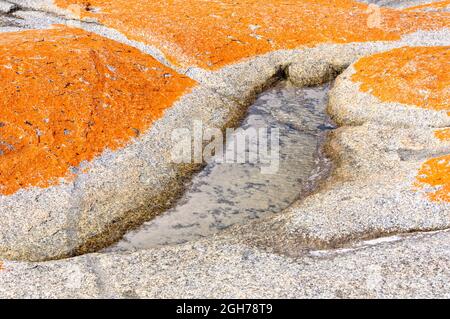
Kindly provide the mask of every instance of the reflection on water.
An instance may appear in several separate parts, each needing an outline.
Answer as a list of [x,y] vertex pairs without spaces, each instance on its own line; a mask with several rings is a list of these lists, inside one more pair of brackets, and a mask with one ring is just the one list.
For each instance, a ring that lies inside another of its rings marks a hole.
[[242,125],[244,129],[251,127],[278,127],[280,134],[280,167],[277,174],[263,175],[258,164],[210,164],[194,178],[183,197],[174,208],[129,233],[118,243],[106,250],[110,251],[142,249],[186,242],[212,234],[237,223],[241,223],[281,212],[303,194],[305,194],[326,170],[318,169],[320,145],[327,130],[334,128],[330,123],[325,113],[329,85],[310,88],[295,88],[287,82],[282,82],[277,86],[262,93],[250,108],[247,116]]

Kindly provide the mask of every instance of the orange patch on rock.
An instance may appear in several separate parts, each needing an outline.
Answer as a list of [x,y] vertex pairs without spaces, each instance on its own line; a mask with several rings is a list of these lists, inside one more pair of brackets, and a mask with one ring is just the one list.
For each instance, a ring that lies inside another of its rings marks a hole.
[[417,11],[426,10],[426,11],[430,10],[434,10],[438,11],[450,7],[450,0],[444,0],[446,1],[442,1],[425,4],[415,6],[404,9],[404,10],[411,11]]
[[[450,202],[450,154],[443,156],[431,159],[423,163],[421,168],[418,173],[416,187],[422,188],[433,188],[427,194],[430,200],[435,201]],[[450,128],[446,128],[445,129],[435,130],[435,136],[439,139],[445,141],[450,141]]]
[[443,141],[450,141],[450,128],[446,128],[444,129],[436,130],[434,134],[435,134],[436,138],[437,138]]
[[35,30],[2,34],[0,38],[0,72],[1,84],[0,107],[0,194],[7,195],[31,186],[44,187],[57,184],[61,178],[73,177],[72,169],[102,153],[106,149],[116,150],[149,128],[154,121],[162,116],[165,109],[171,106],[184,92],[195,84],[192,80],[175,73],[152,58],[133,48],[78,29],[61,27],[48,30]]
[[443,202],[450,202],[450,155],[446,155],[428,160],[422,166],[418,173],[416,186],[423,188],[433,188],[427,194],[430,200],[434,201]]
[[450,47],[404,47],[387,52],[376,54],[360,59],[355,65],[356,72],[352,77],[353,81],[361,83],[360,90],[372,94],[384,102],[396,102],[433,110],[450,111],[450,74],[448,71],[450,67]]
[[440,13],[409,12],[384,8],[377,9],[351,0],[250,0],[243,1],[231,0],[212,1],[194,0],[151,1],[144,0],[54,0],[62,8],[70,10],[81,18],[95,18],[100,22],[121,32],[131,39],[155,46],[166,54],[169,60],[184,67],[195,65],[209,69],[217,69],[245,58],[276,50],[297,48],[303,46],[312,46],[323,43],[342,43],[400,39],[401,35],[420,30],[438,29],[450,26],[450,13]]

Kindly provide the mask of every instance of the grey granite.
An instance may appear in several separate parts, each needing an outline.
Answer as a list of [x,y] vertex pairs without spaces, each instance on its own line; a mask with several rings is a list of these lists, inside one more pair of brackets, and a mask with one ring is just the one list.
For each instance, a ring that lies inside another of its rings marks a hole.
[[[100,253],[41,263],[4,261],[0,265],[0,296],[8,298],[107,297],[308,297],[449,298],[449,204],[430,202],[425,193],[412,188],[420,163],[433,156],[448,153],[448,143],[434,141],[430,126],[449,126],[440,115],[413,112],[396,105],[363,114],[355,101],[366,104],[370,108],[378,104],[367,96],[362,97],[355,86],[344,79],[353,69],[349,68],[338,80],[331,94],[329,110],[338,123],[344,126],[331,135],[327,143],[327,153],[334,159],[335,168],[331,177],[320,186],[315,194],[298,201],[278,216],[233,227],[222,233],[186,244],[149,249],[133,253]],[[403,46],[450,45],[449,30],[421,31],[401,37],[400,41],[324,45],[307,49],[274,52],[232,65],[215,72],[194,68],[178,70],[197,80],[201,84],[176,104],[143,136],[119,152],[107,152],[90,164],[90,172],[79,176],[76,181],[47,189],[31,189],[0,199],[0,256],[5,259],[45,260],[91,252],[114,242],[128,230],[169,208],[185,189],[184,180],[200,167],[170,165],[167,160],[171,144],[169,134],[173,128],[191,125],[194,119],[201,119],[210,126],[236,126],[257,94],[283,75],[299,86],[320,84],[333,78],[362,56]],[[56,11],[50,0],[32,1],[16,1],[22,8],[6,18],[20,20],[23,27],[46,27],[55,22],[76,26],[136,47],[171,66],[157,49],[127,39],[122,34],[91,21],[81,22],[66,12]],[[405,125],[404,115],[410,120],[417,116],[425,120],[427,126]],[[11,31],[15,26],[8,25],[1,32]],[[394,120],[386,121],[386,114],[392,114]],[[359,240],[378,238],[368,243]]]
[[5,262],[0,273],[0,297],[7,298],[239,298],[450,298],[450,233],[446,231],[427,234],[422,234],[380,239],[376,241],[359,243],[345,249],[329,251],[310,251],[300,257],[292,258],[262,251],[258,248],[231,238],[225,237],[178,246],[146,250],[134,253],[92,254],[65,260],[40,263]]
[[375,4],[381,7],[388,7],[400,9],[404,9],[410,7],[442,1],[443,0],[357,0],[357,1],[366,3],[371,4]]
[[447,110],[436,110],[426,109],[398,103],[381,101],[376,97],[368,93],[360,91],[360,84],[356,82],[352,81],[352,75],[356,72],[352,64],[337,78],[334,86],[330,94],[330,101],[328,110],[334,121],[341,125],[359,125],[366,122],[375,122],[394,126],[427,127],[445,127],[450,126],[450,117]]
[[387,234],[450,228],[450,204],[445,202],[435,202],[429,201],[424,191],[419,190],[414,186],[420,166],[426,159],[450,153],[450,143],[435,139],[432,129],[422,128],[397,128],[370,123],[356,127],[343,127],[334,132],[327,147],[329,153],[336,166],[330,180],[322,186],[319,192],[292,206],[288,211],[286,231],[300,242],[315,247],[336,247],[358,238],[373,238]]
[[1,0],[0,3],[0,13],[7,14],[8,14],[17,9],[18,9],[18,6],[16,4],[6,1]]

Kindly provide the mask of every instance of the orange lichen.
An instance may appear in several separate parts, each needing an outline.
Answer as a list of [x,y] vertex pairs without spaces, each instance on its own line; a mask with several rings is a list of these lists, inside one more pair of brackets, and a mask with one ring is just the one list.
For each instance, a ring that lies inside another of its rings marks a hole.
[[446,202],[450,202],[450,155],[446,155],[428,160],[422,166],[418,173],[416,186],[423,188],[433,188],[427,194],[430,200],[435,201]]
[[405,47],[382,53],[377,54],[360,59],[355,65],[356,72],[352,77],[353,81],[361,83],[360,90],[364,92],[368,92],[384,102],[396,102],[415,106],[427,109],[450,111],[450,73],[448,72],[450,65],[450,47]]
[[444,129],[440,129],[435,131],[435,137],[443,141],[450,141],[450,128],[446,128]]
[[364,4],[349,0],[248,0],[244,1],[230,0],[213,1],[195,0],[150,1],[146,0],[54,0],[62,8],[70,10],[81,18],[93,18],[110,27],[117,29],[131,39],[155,46],[165,53],[169,60],[177,65],[188,66],[195,65],[210,69],[217,69],[245,58],[281,49],[289,49],[305,46],[312,46],[323,43],[342,43],[399,39],[401,35],[420,30],[437,29],[450,26],[450,15],[446,13],[409,12],[387,8],[373,9]]
[[175,73],[152,58],[133,48],[78,29],[63,27],[47,30],[35,30],[2,34],[0,41],[0,77],[2,81],[0,100],[0,194],[6,195],[31,186],[44,187],[57,184],[61,178],[73,177],[74,168],[79,167],[82,162],[91,160],[106,149],[118,149],[150,127],[152,123],[163,115],[163,111],[187,90],[194,85],[194,81]]
[[419,5],[407,8],[404,10],[411,11],[437,11],[445,9],[449,7],[450,7],[450,0],[447,0],[443,1],[435,2]]
[[[443,156],[431,159],[423,163],[421,168],[418,173],[417,180],[415,186],[422,189],[427,188],[433,188],[427,194],[430,200],[439,201],[450,202],[450,154]],[[450,141],[450,128],[443,129],[435,130],[435,137],[443,141]]]

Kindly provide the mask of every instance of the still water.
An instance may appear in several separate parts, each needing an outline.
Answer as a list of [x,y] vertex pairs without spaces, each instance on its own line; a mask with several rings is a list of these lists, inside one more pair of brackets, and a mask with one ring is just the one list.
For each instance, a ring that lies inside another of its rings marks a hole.
[[276,174],[262,174],[259,164],[234,164],[212,163],[208,165],[194,177],[183,197],[179,200],[176,206],[158,217],[144,224],[139,228],[126,234],[122,240],[106,250],[108,251],[125,251],[143,249],[183,243],[210,235],[237,223],[241,223],[279,213],[300,197],[311,191],[317,181],[327,174],[327,161],[320,154],[320,147],[328,130],[335,128],[326,115],[327,94],[329,89],[329,84],[310,88],[296,88],[288,82],[281,82],[276,86],[262,93],[250,108],[242,124],[242,129],[267,127],[279,129],[280,139],[280,157],[279,169]]

